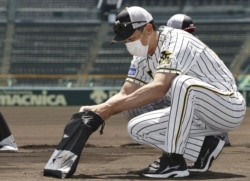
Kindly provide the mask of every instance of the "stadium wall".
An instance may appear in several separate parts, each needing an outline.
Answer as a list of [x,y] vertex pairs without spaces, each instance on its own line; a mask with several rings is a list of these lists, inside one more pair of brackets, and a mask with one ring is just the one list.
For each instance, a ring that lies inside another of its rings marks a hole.
[[[99,87],[97,88],[52,88],[2,88],[0,91],[0,106],[71,106],[92,105],[102,103],[114,95],[119,92],[120,87]],[[243,89],[239,91],[241,92],[245,98],[248,108],[250,105],[250,89]]]
[[118,86],[117,88],[112,87],[112,88],[99,87],[101,88],[87,88],[83,89],[77,88],[63,89],[59,87],[59,88],[48,89],[44,88],[15,88],[7,89],[9,88],[4,88],[0,90],[0,106],[65,106],[88,105],[92,105],[104,102],[106,100],[118,92],[119,90]]

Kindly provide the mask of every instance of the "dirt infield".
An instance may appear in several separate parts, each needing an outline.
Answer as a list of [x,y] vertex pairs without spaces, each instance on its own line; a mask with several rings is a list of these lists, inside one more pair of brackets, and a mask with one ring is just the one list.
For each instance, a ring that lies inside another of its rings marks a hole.
[[[59,180],[55,178],[45,177],[42,174],[43,169],[55,147],[61,138],[64,128],[73,113],[78,111],[78,107],[1,107],[1,111],[8,123],[19,147],[18,153],[0,153],[0,181],[41,181]],[[91,136],[86,147],[83,152],[81,159],[76,172],[73,177],[66,180],[88,180],[92,181],[101,180],[123,181],[132,180],[153,180],[151,179],[140,178],[136,175],[128,174],[128,172],[142,168],[146,166],[160,156],[160,152],[146,146],[139,146],[133,142],[127,134],[126,129],[126,122],[120,114],[111,118],[106,124],[103,135],[99,135],[98,131]],[[232,146],[224,148],[221,155],[213,164],[209,172],[201,174],[191,174],[190,177],[183,179],[167,179],[170,180],[218,180],[246,181],[250,179],[250,109],[243,124],[236,130],[229,134]]]

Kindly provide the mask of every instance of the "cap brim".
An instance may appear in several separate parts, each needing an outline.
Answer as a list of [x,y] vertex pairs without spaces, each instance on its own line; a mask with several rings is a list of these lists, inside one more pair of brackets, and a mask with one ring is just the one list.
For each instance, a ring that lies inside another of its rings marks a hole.
[[116,34],[116,35],[111,42],[112,43],[114,43],[126,40],[127,39],[131,36],[133,35],[133,33],[137,30],[135,29],[128,29],[130,30],[126,30],[120,33]]

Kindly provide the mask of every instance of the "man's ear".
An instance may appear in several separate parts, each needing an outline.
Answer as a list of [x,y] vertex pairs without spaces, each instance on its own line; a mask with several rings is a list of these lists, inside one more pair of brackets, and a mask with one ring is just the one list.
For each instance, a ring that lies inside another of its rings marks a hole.
[[151,34],[153,30],[153,28],[152,24],[148,23],[147,25],[146,23],[146,30],[148,34]]

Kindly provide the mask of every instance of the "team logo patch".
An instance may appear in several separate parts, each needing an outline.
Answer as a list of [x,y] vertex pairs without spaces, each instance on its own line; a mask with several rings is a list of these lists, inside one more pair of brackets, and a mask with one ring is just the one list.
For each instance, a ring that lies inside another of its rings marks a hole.
[[169,50],[168,50],[161,52],[161,54],[159,62],[160,65],[169,64],[170,64],[170,58],[172,54]]
[[129,68],[129,70],[128,75],[131,76],[137,75],[136,74],[136,68]]

